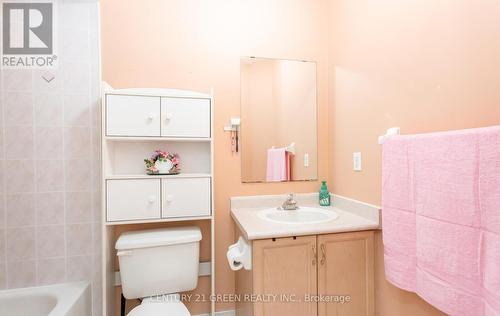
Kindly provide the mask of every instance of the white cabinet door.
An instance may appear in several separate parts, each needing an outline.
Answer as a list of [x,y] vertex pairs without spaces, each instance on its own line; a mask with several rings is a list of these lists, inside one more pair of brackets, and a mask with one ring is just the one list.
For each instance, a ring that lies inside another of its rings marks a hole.
[[190,178],[164,179],[162,186],[162,197],[163,201],[162,210],[162,218],[194,216],[209,216],[211,213],[211,193],[210,178]]
[[106,136],[132,136],[141,137],[160,136],[160,97],[121,95],[107,95],[106,100]]
[[120,179],[118,180],[107,180],[106,187],[107,221],[122,221],[131,220],[154,219],[160,219],[160,179]]
[[211,122],[210,111],[210,99],[182,98],[173,98],[163,97],[161,100],[161,135],[167,137],[177,137],[210,138],[210,126]]

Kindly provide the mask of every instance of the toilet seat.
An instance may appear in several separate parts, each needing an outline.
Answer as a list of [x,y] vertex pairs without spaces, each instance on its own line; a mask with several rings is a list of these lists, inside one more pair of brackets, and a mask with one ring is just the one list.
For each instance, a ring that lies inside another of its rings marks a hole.
[[142,304],[134,308],[127,316],[191,316],[191,315],[185,305],[181,302],[143,302]]

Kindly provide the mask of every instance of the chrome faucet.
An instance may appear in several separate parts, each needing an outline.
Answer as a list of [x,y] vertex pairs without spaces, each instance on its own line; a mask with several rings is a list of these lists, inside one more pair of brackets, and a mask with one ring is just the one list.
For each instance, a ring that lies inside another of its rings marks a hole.
[[298,209],[297,203],[294,199],[294,195],[293,193],[289,193],[286,200],[283,203],[281,207],[282,210],[294,210]]

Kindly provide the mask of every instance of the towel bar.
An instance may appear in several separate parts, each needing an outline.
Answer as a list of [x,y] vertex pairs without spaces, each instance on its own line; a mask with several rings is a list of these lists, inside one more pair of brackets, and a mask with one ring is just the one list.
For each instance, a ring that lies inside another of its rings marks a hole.
[[394,127],[387,129],[386,134],[378,137],[378,144],[381,145],[382,145],[387,138],[395,135],[399,135],[400,133],[400,127]]
[[[294,155],[295,155],[296,151],[296,146],[295,142],[292,142],[289,146],[285,147],[286,151],[291,154]],[[273,146],[270,148],[274,149],[277,147]]]

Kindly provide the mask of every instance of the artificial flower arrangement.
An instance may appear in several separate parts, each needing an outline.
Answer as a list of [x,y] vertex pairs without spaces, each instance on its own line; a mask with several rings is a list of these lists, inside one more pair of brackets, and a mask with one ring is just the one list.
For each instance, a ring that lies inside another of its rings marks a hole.
[[160,150],[156,150],[151,157],[144,160],[146,167],[147,174],[153,175],[158,174],[178,174],[180,171],[179,167],[180,163],[179,155],[176,153],[171,153],[164,151]]

